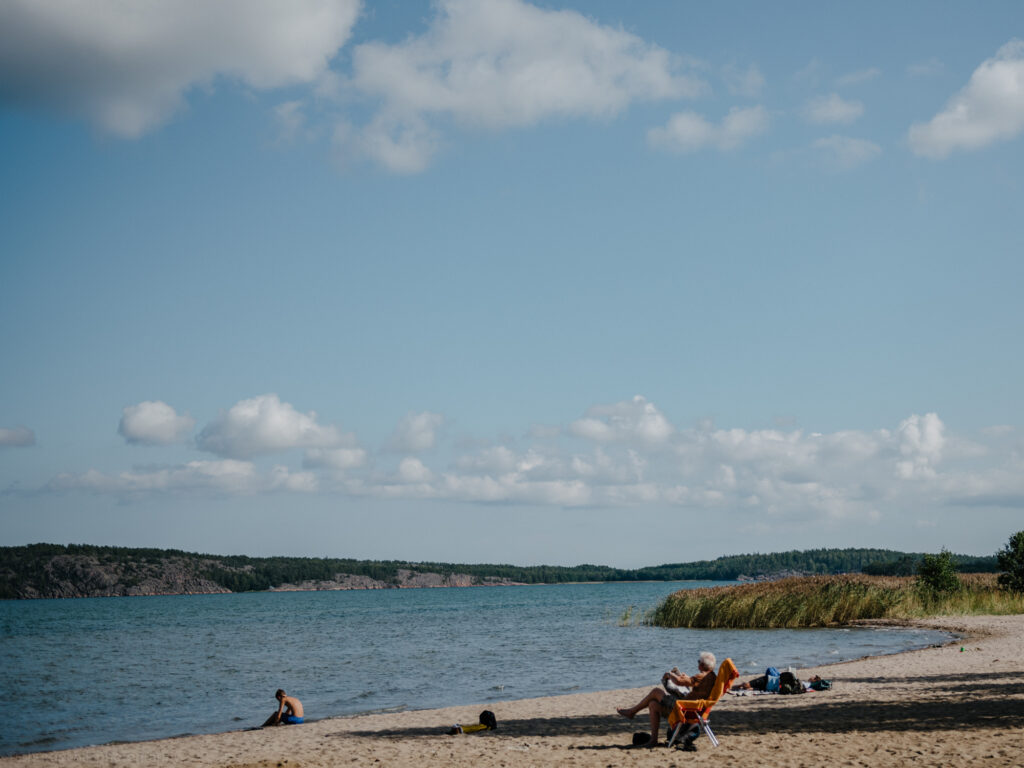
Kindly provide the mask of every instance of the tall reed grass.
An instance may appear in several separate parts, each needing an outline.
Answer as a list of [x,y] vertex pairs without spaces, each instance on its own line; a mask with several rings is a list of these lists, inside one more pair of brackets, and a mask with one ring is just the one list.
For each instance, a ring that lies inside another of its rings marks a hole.
[[710,628],[794,628],[836,626],[867,619],[908,619],[944,615],[1024,613],[1024,595],[1011,593],[999,588],[994,574],[966,574],[960,576],[961,587],[953,592],[938,594],[922,589],[912,577],[885,577],[857,574],[790,578],[777,581],[679,591],[667,597],[645,620],[648,624],[665,627]]

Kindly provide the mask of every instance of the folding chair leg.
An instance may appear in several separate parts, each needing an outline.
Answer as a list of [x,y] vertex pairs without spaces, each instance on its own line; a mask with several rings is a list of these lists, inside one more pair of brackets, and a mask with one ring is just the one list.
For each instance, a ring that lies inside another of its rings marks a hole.
[[707,736],[714,747],[719,747],[719,742],[706,720],[702,718],[698,721],[702,730]]
[[682,729],[684,722],[679,722],[675,728],[672,732],[669,740],[667,744],[667,747],[671,748],[673,744],[678,737]]

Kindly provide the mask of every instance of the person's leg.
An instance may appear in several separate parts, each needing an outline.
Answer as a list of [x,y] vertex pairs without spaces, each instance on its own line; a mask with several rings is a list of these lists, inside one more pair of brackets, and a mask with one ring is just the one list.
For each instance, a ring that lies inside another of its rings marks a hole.
[[650,744],[653,745],[658,743],[660,737],[659,733],[661,710],[660,702],[652,702],[649,706],[649,711],[651,734],[651,739]]
[[652,711],[656,709],[660,711],[660,703],[665,694],[663,690],[659,688],[655,688],[650,691],[638,704],[630,708],[621,708],[616,710],[619,714],[629,719],[633,719],[637,713],[646,707],[651,707],[652,701],[654,704]]

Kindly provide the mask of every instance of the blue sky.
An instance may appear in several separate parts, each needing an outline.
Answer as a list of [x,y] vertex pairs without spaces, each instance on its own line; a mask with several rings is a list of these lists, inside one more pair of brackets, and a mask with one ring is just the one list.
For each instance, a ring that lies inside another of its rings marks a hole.
[[990,554],[1023,525],[1021,230],[1024,166],[1024,12],[1019,3],[699,3],[352,2],[67,3],[10,0],[0,13],[0,542],[99,542],[229,553],[636,566],[736,553],[810,547],[871,546]]

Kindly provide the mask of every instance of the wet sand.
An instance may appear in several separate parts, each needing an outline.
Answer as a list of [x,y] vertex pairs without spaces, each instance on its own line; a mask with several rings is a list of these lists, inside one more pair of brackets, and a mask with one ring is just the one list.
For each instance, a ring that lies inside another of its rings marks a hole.
[[[649,730],[645,712],[631,722],[616,714],[616,708],[633,704],[658,681],[631,689],[430,710],[336,718],[294,726],[86,748],[2,758],[0,768],[181,765],[242,768],[294,768],[318,766],[580,766],[661,766],[726,763],[732,766],[882,766],[904,764],[919,766],[1019,766],[1024,764],[1024,616],[935,618],[921,624],[961,633],[962,639],[951,645],[797,671],[802,680],[816,673],[834,681],[834,690],[796,696],[727,696],[716,707],[711,720],[722,745],[716,749],[700,737],[695,754],[661,747],[635,749],[630,747],[632,732]],[[483,708],[491,709],[499,719],[497,731],[453,736],[443,734],[454,722],[473,723]],[[728,655],[728,648],[712,648],[721,659]],[[678,663],[670,649],[666,649],[666,663]],[[765,664],[771,663],[771,649],[765,648]]]

